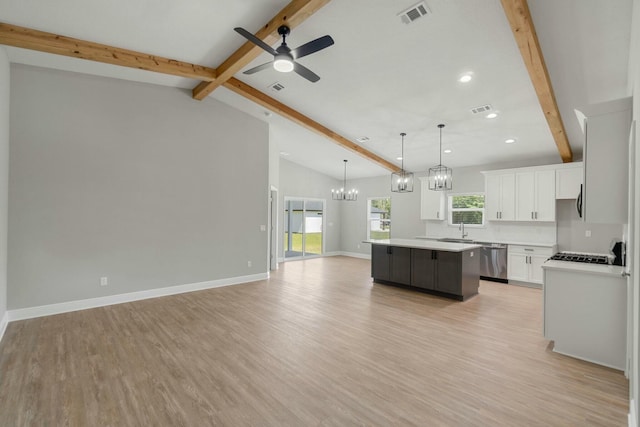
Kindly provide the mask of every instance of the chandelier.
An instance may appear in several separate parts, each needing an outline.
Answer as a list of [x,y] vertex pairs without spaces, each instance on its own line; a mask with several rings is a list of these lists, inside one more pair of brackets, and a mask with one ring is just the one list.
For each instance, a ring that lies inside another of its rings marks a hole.
[[429,189],[435,191],[443,191],[452,189],[452,169],[442,165],[442,129],[446,126],[443,124],[439,124],[438,127],[440,130],[440,163],[433,167],[429,168],[428,173],[428,179]]
[[337,190],[333,189],[331,191],[333,200],[350,201],[357,201],[358,191],[355,189],[353,189],[346,191],[346,176],[347,164],[348,160],[344,160],[344,173],[343,184],[342,188]]
[[413,192],[414,174],[410,172],[404,171],[404,137],[407,135],[404,132],[400,134],[402,139],[401,158],[401,170],[391,174],[391,191],[401,193]]

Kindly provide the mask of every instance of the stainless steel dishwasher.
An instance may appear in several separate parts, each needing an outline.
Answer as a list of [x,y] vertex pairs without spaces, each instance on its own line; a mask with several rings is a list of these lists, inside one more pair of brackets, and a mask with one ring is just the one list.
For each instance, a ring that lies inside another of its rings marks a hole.
[[505,244],[482,242],[476,242],[481,245],[480,254],[480,279],[489,280],[504,283],[508,283],[507,274],[507,245]]

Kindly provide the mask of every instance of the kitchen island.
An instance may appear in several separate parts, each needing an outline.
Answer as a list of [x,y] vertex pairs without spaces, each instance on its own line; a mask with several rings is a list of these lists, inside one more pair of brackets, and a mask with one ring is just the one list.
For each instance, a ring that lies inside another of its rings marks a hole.
[[385,284],[403,287],[423,292],[460,300],[465,300],[478,293],[479,281],[479,255],[478,251],[481,245],[468,243],[457,243],[412,239],[386,239],[384,240],[366,240],[372,245],[371,254],[371,274],[375,282]]

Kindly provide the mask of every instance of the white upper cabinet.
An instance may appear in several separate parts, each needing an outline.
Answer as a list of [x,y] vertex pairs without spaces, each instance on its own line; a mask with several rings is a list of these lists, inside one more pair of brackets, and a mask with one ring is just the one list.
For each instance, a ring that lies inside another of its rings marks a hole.
[[540,170],[516,173],[516,219],[520,221],[555,221],[555,170]]
[[583,171],[582,162],[577,162],[575,163],[569,163],[564,167],[556,169],[556,199],[576,199],[580,193],[580,187],[583,182]]
[[435,191],[429,190],[427,178],[420,178],[421,184],[421,220],[445,220],[445,195],[443,191]]
[[556,165],[482,172],[485,176],[485,211],[486,219],[492,221],[555,221]]
[[513,221],[515,218],[515,173],[505,173],[503,174],[487,174],[485,178],[486,179],[485,188],[485,215],[487,220],[498,221]]

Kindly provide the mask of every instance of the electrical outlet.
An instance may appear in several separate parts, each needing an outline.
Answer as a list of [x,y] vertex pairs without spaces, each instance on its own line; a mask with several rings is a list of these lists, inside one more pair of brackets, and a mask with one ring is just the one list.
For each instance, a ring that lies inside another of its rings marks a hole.
[[100,280],[100,286],[107,286],[108,284],[108,278],[106,277],[101,277]]
[[585,237],[591,237],[592,233],[591,234],[591,230],[585,230]]
[[250,261],[247,262],[248,267],[252,267],[252,262]]

